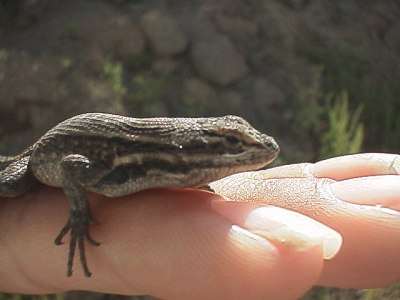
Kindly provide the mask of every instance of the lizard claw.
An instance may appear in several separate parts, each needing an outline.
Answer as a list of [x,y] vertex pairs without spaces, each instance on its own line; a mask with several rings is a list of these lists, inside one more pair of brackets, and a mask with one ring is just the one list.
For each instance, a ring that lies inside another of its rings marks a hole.
[[88,268],[86,260],[84,240],[94,246],[98,246],[101,244],[94,239],[90,236],[88,228],[90,224],[97,224],[93,217],[84,217],[77,211],[71,211],[71,217],[61,230],[57,236],[54,241],[56,245],[62,245],[63,241],[62,240],[69,231],[71,238],[70,238],[68,259],[67,266],[67,276],[72,276],[72,270],[76,247],[78,246],[79,254],[82,267],[86,276],[89,277],[92,275]]
[[64,237],[68,232],[71,228],[69,220],[64,226],[60,232],[55,239],[54,242],[56,245],[60,245],[64,244],[62,240]]

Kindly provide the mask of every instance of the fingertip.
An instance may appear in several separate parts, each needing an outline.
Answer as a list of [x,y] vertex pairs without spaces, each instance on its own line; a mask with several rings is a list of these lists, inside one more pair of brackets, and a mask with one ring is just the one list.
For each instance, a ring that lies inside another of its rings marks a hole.
[[362,205],[370,205],[393,209],[399,211],[400,209],[400,201],[399,197],[400,193],[400,176],[392,175],[382,175],[380,176],[370,176],[350,179],[336,182],[329,185],[329,188],[331,192],[336,198],[350,203]]
[[335,157],[320,161],[314,164],[314,175],[319,178],[326,177],[337,180],[340,180],[363,176],[384,175],[400,175],[400,155],[396,154],[380,153],[361,153],[359,154],[355,154]]
[[[278,207],[270,206],[256,206],[253,204],[224,202],[222,201],[214,201],[213,205],[213,209],[217,212],[235,223],[243,226],[250,231],[266,238],[269,240],[279,243],[297,252],[304,252],[318,245],[322,250],[324,259],[332,259],[339,251],[342,245],[342,237],[338,232],[315,220],[299,213]],[[242,208],[247,207],[247,209]]]

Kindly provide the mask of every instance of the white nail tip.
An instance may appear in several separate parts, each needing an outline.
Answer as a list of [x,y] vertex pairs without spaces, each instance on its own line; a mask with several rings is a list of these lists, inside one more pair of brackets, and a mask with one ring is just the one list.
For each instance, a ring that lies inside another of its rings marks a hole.
[[398,156],[396,156],[391,163],[391,166],[397,174],[400,174],[400,157]]
[[340,234],[332,229],[308,217],[295,212],[276,207],[269,206],[255,209],[248,217],[245,226],[251,231],[267,238],[284,244],[297,252],[304,252],[318,245],[322,247],[324,259],[331,259],[337,254],[342,244],[342,238]]

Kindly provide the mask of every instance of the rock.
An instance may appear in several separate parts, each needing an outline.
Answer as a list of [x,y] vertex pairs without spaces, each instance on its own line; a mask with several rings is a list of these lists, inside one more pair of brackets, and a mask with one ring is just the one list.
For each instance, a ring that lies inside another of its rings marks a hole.
[[96,80],[92,78],[88,77],[85,78],[83,74],[81,74],[82,82],[84,82],[84,86],[81,86],[82,90],[82,94],[88,95],[85,105],[81,105],[82,108],[77,108],[77,109],[82,109],[82,113],[86,110],[97,112],[101,112],[117,114],[124,114],[125,112],[122,102],[118,100],[115,91],[110,87],[110,83],[105,80]]
[[[230,0],[228,1],[200,1],[201,5],[200,11],[204,14],[208,16],[216,15],[215,14],[222,13],[231,16],[244,17],[242,18],[250,19],[254,18],[255,12],[254,8],[257,6],[259,7],[262,5],[257,5],[256,3],[251,1],[235,0]],[[262,1],[265,2],[267,1]]]
[[36,138],[53,125],[73,115],[89,111],[98,111],[118,113],[124,113],[122,104],[116,100],[117,96],[108,80],[102,77],[94,78],[78,68],[63,66],[62,62],[58,56],[47,54],[39,56],[33,56],[23,52],[3,51],[3,59],[0,59],[0,94],[7,97],[0,97],[0,128],[4,127],[4,132],[12,137],[15,131],[30,130],[31,136]]
[[283,0],[285,1],[280,1],[288,7],[294,10],[299,10],[303,9],[308,5],[310,4],[310,0]]
[[284,101],[285,96],[282,90],[268,80],[264,78],[257,78],[254,83],[253,96],[255,102],[259,108],[266,108],[272,105],[282,105]]
[[115,56],[124,58],[130,56],[134,56],[143,52],[145,47],[145,40],[139,28],[130,21],[130,19],[125,16],[113,16],[113,18],[107,17],[96,20],[96,16],[91,16],[92,21],[82,25],[83,35],[96,44],[107,54],[111,54]]
[[[293,17],[289,17],[289,10],[279,2],[271,1],[266,1],[264,7],[262,17],[258,18],[259,29],[260,33],[268,43],[267,44],[268,51],[292,51],[296,46],[297,37],[301,34],[299,30],[301,28],[297,22],[297,19]],[[313,20],[318,17],[320,17],[320,12],[318,9],[313,18],[307,18]],[[285,55],[280,53],[276,55]]]
[[[82,62],[88,66],[88,69],[90,69],[94,72],[98,74],[104,72],[104,68],[107,63],[110,59],[109,55],[107,55],[108,51],[103,49],[97,45],[93,45],[93,47],[89,47],[85,50],[85,54],[82,58]],[[112,55],[112,58],[114,58],[114,55]]]
[[386,32],[385,38],[385,42],[386,44],[391,50],[400,55],[400,21],[397,21],[396,23],[392,25],[390,29]]
[[171,17],[156,10],[154,10],[149,12],[142,16],[141,21],[142,28],[154,51],[157,55],[164,56],[170,56],[178,54],[184,51],[188,44],[188,40],[186,36],[179,26],[177,22]]
[[18,51],[11,51],[3,50],[3,54],[4,58],[0,60],[0,95],[7,95],[0,98],[0,106],[3,111],[12,110],[18,106],[18,102],[23,102],[28,105],[42,99],[47,99],[53,103],[55,94],[58,89],[58,85],[57,81],[63,70],[62,66],[56,58],[45,55],[38,57],[31,56],[24,52]]
[[[0,61],[0,98],[0,126],[5,147],[4,152],[10,154],[15,154],[35,141],[43,132],[49,128],[48,123],[52,123],[58,114],[54,110],[57,96],[60,92],[60,87],[58,83],[58,79],[62,73],[63,68],[56,58],[46,55],[39,57],[32,56],[24,52],[3,50],[3,57]],[[19,135],[20,132],[24,132],[26,134]]]
[[215,22],[217,27],[222,31],[226,33],[232,34],[253,35],[257,34],[258,30],[258,25],[254,20],[250,19],[246,19],[241,17],[224,15],[225,14],[218,14],[215,18]]
[[201,39],[194,42],[191,53],[194,66],[202,77],[207,80],[220,86],[224,86],[241,78],[247,74],[248,68],[242,55],[235,49],[233,45],[227,37],[220,35],[213,35],[215,36],[210,36],[206,39]]
[[157,72],[165,73],[166,74],[170,74],[174,72],[179,66],[179,64],[177,61],[167,58],[163,58],[161,59],[155,60],[152,65],[152,69]]
[[183,83],[183,96],[189,99],[193,104],[207,106],[215,100],[215,90],[207,83],[197,78],[188,78]]
[[229,111],[230,113],[239,114],[243,111],[244,100],[242,94],[234,90],[229,90],[222,92],[219,96],[228,107],[227,110],[225,107],[225,111]]
[[25,30],[33,26],[37,25],[38,21],[51,4],[52,1],[46,0],[41,1],[33,0],[21,0],[17,1],[2,1],[0,10],[1,12],[0,18],[0,22],[5,21],[8,23],[6,26],[10,26],[14,29]]

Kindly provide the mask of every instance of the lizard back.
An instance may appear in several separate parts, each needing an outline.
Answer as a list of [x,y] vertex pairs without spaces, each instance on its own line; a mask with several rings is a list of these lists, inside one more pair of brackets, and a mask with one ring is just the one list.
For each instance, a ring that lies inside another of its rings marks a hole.
[[76,116],[61,123],[46,133],[34,146],[30,163],[35,176],[43,183],[53,186],[62,186],[62,177],[59,163],[66,155],[77,154],[85,156],[90,161],[103,166],[104,176],[94,183],[90,190],[109,196],[119,196],[154,187],[193,187],[200,186],[233,173],[259,168],[269,163],[280,151],[273,138],[259,132],[243,119],[235,116],[208,118],[149,118],[139,119],[99,113],[91,113]]

